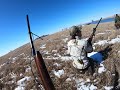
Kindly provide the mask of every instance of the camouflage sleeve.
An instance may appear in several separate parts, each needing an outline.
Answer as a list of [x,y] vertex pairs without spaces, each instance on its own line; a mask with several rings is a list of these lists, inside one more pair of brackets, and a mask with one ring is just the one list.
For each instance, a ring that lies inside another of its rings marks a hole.
[[87,43],[87,44],[85,48],[86,52],[89,53],[93,51],[93,48],[91,44]]
[[120,16],[116,16],[115,19],[115,23],[120,22]]

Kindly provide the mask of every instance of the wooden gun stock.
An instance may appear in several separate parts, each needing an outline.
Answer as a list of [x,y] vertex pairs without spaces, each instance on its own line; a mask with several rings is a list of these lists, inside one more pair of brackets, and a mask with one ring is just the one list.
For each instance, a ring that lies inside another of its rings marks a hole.
[[54,86],[48,72],[46,67],[45,64],[44,60],[43,60],[42,56],[39,51],[37,51],[35,59],[36,65],[38,70],[39,76],[40,74],[40,78],[42,81],[43,85],[45,89],[46,90],[55,90]]

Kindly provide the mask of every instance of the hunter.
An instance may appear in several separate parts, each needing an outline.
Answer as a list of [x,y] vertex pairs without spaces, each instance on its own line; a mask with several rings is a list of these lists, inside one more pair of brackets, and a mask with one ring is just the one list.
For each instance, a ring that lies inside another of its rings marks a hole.
[[116,29],[119,29],[120,27],[120,17],[117,13],[115,16],[115,25]]
[[72,63],[75,68],[80,70],[81,72],[85,70],[85,69],[89,69],[87,68],[91,66],[90,65],[91,61],[90,60],[92,59],[88,58],[87,53],[89,53],[93,51],[93,48],[91,42],[87,42],[89,41],[86,39],[81,39],[82,36],[81,31],[82,27],[78,28],[80,27],[74,26],[71,28],[70,37],[71,35],[71,39],[68,43],[68,54],[70,54],[70,55],[73,59],[73,63]]

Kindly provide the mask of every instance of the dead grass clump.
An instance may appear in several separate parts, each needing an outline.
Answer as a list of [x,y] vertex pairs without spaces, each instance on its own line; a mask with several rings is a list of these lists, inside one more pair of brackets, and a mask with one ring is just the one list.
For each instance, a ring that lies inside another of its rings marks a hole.
[[[104,90],[102,89],[104,85],[105,87],[107,82],[107,76],[106,78],[105,72],[101,74],[97,74],[96,78],[93,78],[95,79],[91,81],[94,82],[95,87],[96,85],[98,89],[99,90]],[[96,81],[94,81],[94,80],[95,80]]]
[[70,81],[66,81],[67,77],[63,78],[65,77],[60,77],[62,78],[56,78],[54,85],[55,85],[56,90],[76,90],[76,82],[74,80]]
[[101,40],[105,40],[109,38],[108,37],[106,34],[106,36],[102,35],[98,35],[94,37],[94,41],[97,42]]
[[106,82],[107,86],[114,86],[115,80],[115,71],[114,73],[111,71],[107,71],[106,74],[107,84]]
[[30,90],[31,88],[35,90],[37,90],[35,88],[35,86],[36,82],[35,84],[34,79],[29,80],[31,81],[27,81],[25,88],[25,90]]
[[[115,87],[119,84],[120,83],[119,80],[120,76],[119,78],[120,74],[120,61],[118,53],[119,45],[119,43],[116,43],[111,46],[112,50],[110,52],[108,57],[105,61],[104,63],[105,67],[107,70],[106,72],[107,82],[108,85],[111,85]],[[118,84],[117,83],[118,81]]]
[[20,73],[18,74],[22,73],[25,73],[25,69],[27,69],[22,66],[20,66],[14,69],[14,73]]
[[76,87],[76,83],[73,81],[69,82],[64,82],[61,86],[57,87],[56,86],[56,90],[76,90],[77,88]]
[[50,42],[46,44],[46,49],[51,52],[53,51],[51,50],[56,50],[60,48],[61,46],[60,42],[62,41],[57,41],[55,42]]

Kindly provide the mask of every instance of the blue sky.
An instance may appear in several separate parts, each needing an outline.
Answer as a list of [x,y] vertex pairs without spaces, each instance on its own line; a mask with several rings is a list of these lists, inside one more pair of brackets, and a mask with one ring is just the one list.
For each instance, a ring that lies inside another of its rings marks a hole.
[[5,54],[12,50],[19,47],[20,46],[29,42],[28,31],[26,19],[26,16],[28,13],[31,27],[31,31],[40,36],[42,35],[51,34],[55,32],[60,31],[61,29],[69,27],[73,25],[77,25],[83,23],[88,22],[92,20],[96,20],[100,18],[101,17],[105,17],[113,15],[117,13],[120,13],[120,0],[0,0],[0,45],[0,56]]

